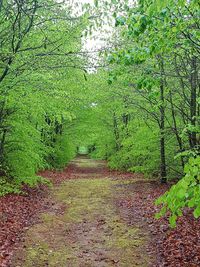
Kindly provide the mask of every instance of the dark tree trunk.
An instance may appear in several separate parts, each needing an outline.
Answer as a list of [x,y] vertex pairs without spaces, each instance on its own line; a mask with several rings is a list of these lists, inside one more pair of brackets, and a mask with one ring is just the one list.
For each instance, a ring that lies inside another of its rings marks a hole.
[[[183,152],[184,148],[183,150],[183,143],[178,131],[177,125],[175,112],[173,100],[171,89],[169,93],[170,97],[171,111],[172,115],[173,123],[174,126],[173,129],[175,133],[176,137],[179,147],[180,152]],[[184,169],[184,159],[181,155],[181,164],[183,171]]]
[[125,113],[122,114],[122,118],[123,128],[125,130],[125,134],[128,136],[129,135],[128,126],[130,119],[130,115],[128,109],[128,100],[126,96],[125,96],[123,100],[124,101],[124,105]]
[[4,159],[4,149],[5,141],[6,137],[7,129],[4,129],[1,137],[0,146],[0,163],[3,163]]
[[[196,123],[197,107],[197,60],[195,56],[193,56],[191,62],[191,97],[190,108],[191,124],[194,128],[196,127]],[[190,144],[192,150],[197,144],[197,139],[196,132],[192,130],[190,133]]]
[[0,0],[0,13],[1,11],[3,3],[3,0]]
[[117,119],[115,112],[113,114],[113,122],[114,132],[116,147],[116,151],[118,151],[120,147],[119,142],[119,133]]
[[162,102],[160,109],[160,155],[161,163],[160,167],[161,183],[166,183],[167,181],[167,177],[166,179],[167,174],[166,167],[165,147],[165,138],[164,134],[165,128],[165,116],[164,99],[164,85],[163,81],[161,81],[160,90],[160,94],[161,104]]
[[160,158],[161,162],[160,165],[160,169],[161,183],[166,183],[167,181],[167,177],[166,162],[165,143],[165,107],[164,88],[165,84],[164,75],[164,65],[163,60],[160,56],[159,60],[160,66],[161,79],[160,84],[160,99],[161,103],[160,108]]

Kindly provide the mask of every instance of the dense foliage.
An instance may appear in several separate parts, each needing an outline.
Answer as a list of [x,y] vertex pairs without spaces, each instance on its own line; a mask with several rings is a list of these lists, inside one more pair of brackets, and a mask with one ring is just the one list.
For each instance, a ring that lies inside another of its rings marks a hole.
[[42,179],[35,175],[38,170],[52,167],[59,168],[64,166],[76,154],[75,137],[70,130],[71,125],[76,115],[75,109],[78,105],[77,92],[82,93],[80,86],[84,79],[82,70],[83,60],[79,55],[81,48],[81,36],[86,24],[86,19],[82,17],[72,18],[70,8],[64,9],[62,5],[52,1],[39,1],[35,0],[21,1],[2,1],[0,16],[0,37],[1,41],[0,70],[1,95],[0,106],[0,164],[1,176],[0,195],[17,189],[22,182],[34,185]]
[[[117,47],[108,53],[107,59],[109,67],[108,87],[103,86],[104,90],[99,104],[101,111],[102,126],[106,134],[102,135],[102,130],[98,137],[97,146],[103,154],[109,161],[110,166],[117,169],[125,169],[159,175],[162,182],[166,182],[168,178],[182,178],[171,190],[158,200],[157,204],[163,204],[159,217],[169,210],[171,214],[170,221],[173,226],[178,216],[182,215],[182,209],[186,206],[194,209],[194,214],[196,218],[200,216],[199,181],[200,177],[199,150],[199,136],[200,132],[199,123],[200,116],[199,85],[199,55],[200,51],[199,34],[200,21],[199,16],[199,1],[152,1],[142,0],[132,6],[127,2],[118,13],[118,6],[114,13],[115,25],[118,29],[118,34],[116,42]],[[97,101],[101,98],[97,95]]]
[[[200,162],[199,158],[200,136],[199,122],[200,118],[200,94],[199,71],[200,36],[199,1],[173,0],[168,1],[156,0],[141,0],[136,3],[125,1],[95,1],[93,6],[86,5],[81,14],[75,15],[71,6],[52,0],[31,0],[27,1],[8,0],[0,2],[0,82],[1,86],[0,115],[0,168],[1,172],[0,195],[12,191],[20,191],[18,186],[23,182],[32,185],[42,181],[36,174],[38,170],[48,168],[62,168],[76,153],[78,146],[88,147],[92,157],[107,159],[110,168],[144,173],[148,177],[160,178],[163,183],[172,178],[181,180],[156,202],[162,205],[160,216],[169,211],[171,215],[170,221],[173,226],[185,207],[193,208],[195,218],[200,217]],[[103,26],[105,21],[111,24],[115,21],[115,26],[111,26],[112,32],[106,49],[102,49],[98,60],[93,51],[83,51],[83,37]]]

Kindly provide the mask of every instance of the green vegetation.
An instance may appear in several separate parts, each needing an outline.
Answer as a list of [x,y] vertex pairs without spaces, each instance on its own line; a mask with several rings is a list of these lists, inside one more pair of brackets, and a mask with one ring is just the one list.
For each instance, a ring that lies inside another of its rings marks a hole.
[[[63,214],[57,214],[49,212],[42,214],[41,222],[28,230],[24,248],[15,256],[14,263],[18,265],[22,264],[24,267],[48,265],[53,267],[58,265],[63,267],[67,265],[78,266],[81,264],[84,266],[93,266],[104,263],[112,266],[114,262],[120,262],[121,266],[127,266],[128,263],[133,266],[137,264],[140,266],[147,266],[150,260],[149,256],[146,252],[142,251],[149,239],[148,233],[136,226],[129,226],[121,220],[120,216],[113,207],[113,199],[120,196],[132,194],[122,187],[123,181],[117,180],[115,181],[105,177],[103,180],[102,177],[97,179],[80,179],[68,181],[53,190],[53,198],[58,211],[59,205],[66,208]],[[97,167],[94,162],[94,168]]]
[[[159,178],[163,184],[170,179],[181,180],[156,202],[163,206],[158,217],[163,215],[169,210],[171,214],[170,221],[174,227],[177,217],[181,215],[184,207],[192,208],[197,219],[200,215],[200,162],[199,158],[200,144],[200,96],[199,67],[200,39],[199,30],[200,24],[199,1],[173,0],[168,1],[156,0],[141,0],[132,5],[127,1],[94,1],[95,5],[85,5],[80,13],[78,5],[68,6],[53,0],[32,0],[26,1],[6,0],[0,2],[0,89],[1,93],[0,104],[0,172],[1,176],[0,195],[10,192],[18,192],[21,183],[32,185],[47,181],[35,176],[38,170],[49,168],[62,168],[77,154],[77,147],[87,147],[92,158],[106,159],[111,169],[145,173],[145,176]],[[113,33],[107,37],[107,49],[101,49],[98,59],[94,51],[84,51],[83,44],[86,38],[96,31],[104,37],[100,29],[106,20]]]
[[[79,100],[77,100],[77,91],[81,94],[82,87],[79,88],[83,82],[84,78],[83,72],[77,67],[83,64],[82,59],[77,57],[81,49],[81,35],[86,23],[86,18],[84,17],[73,19],[70,14],[70,8],[66,9],[61,4],[57,4],[53,1],[38,1],[3,1],[0,13],[1,50],[0,59],[0,82],[1,86],[0,111],[0,167],[1,175],[10,179],[13,183],[19,184],[23,182],[32,185],[42,180],[35,175],[38,170],[52,167],[57,168],[64,167],[69,160],[76,154],[75,134],[71,133],[71,125],[76,115],[76,108],[79,104]],[[12,191],[10,186],[5,183],[6,191]]]

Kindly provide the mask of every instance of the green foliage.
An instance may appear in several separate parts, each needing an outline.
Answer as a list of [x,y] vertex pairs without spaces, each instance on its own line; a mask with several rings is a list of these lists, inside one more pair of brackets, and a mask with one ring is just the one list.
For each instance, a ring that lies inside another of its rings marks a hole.
[[[185,207],[193,208],[196,219],[200,215],[199,182],[199,159],[200,143],[199,112],[200,108],[199,95],[199,1],[173,0],[168,1],[156,0],[141,0],[133,5],[128,1],[94,1],[93,5],[85,4],[82,9],[83,14],[74,14],[79,5],[72,11],[71,7],[53,0],[21,1],[4,1],[0,16],[0,36],[1,42],[0,55],[0,164],[3,176],[1,180],[1,194],[20,191],[20,185],[25,183],[33,186],[46,181],[35,175],[39,170],[49,168],[63,168],[76,154],[77,147],[83,146],[88,147],[92,157],[107,159],[110,168],[142,173],[159,178],[163,181],[173,178],[180,178],[185,171],[185,176],[156,202],[163,205],[159,217],[167,212],[171,212],[170,223],[173,227]],[[81,50],[83,45],[83,35],[109,22],[115,18],[115,32],[111,43],[117,42],[101,59],[98,63],[105,63],[106,68],[96,71],[95,65],[96,59],[91,61],[93,73],[87,70],[88,64],[87,53]],[[114,14],[110,20],[110,9]],[[5,181],[4,176],[10,179]]]
[[158,134],[150,128],[146,127],[145,124],[140,125],[142,124],[135,120],[129,124],[129,130],[130,134],[126,137],[122,141],[120,150],[114,153],[109,158],[109,166],[114,169],[118,169],[133,172],[138,172],[146,174],[147,176],[152,175],[158,176],[159,171],[159,151],[156,149],[158,144],[155,141],[155,136]]
[[54,145],[53,150],[50,156],[50,160],[52,167],[60,169],[60,168],[64,168],[69,161],[76,155],[76,146],[74,145],[72,140],[70,140],[66,133],[58,137]]
[[[110,158],[110,167],[121,168],[137,171],[148,172],[152,175],[160,167],[160,174],[164,181],[172,176],[180,178],[184,168],[185,175],[172,189],[157,201],[164,205],[159,215],[163,215],[170,211],[170,224],[174,227],[178,216],[182,216],[182,210],[186,207],[194,209],[194,217],[199,217],[199,155],[200,144],[199,139],[199,104],[198,99],[199,83],[198,79],[199,65],[199,5],[196,1],[164,1],[158,0],[152,1],[142,0],[132,7],[129,2],[129,8],[124,8],[123,17],[118,9],[114,14],[122,42],[121,47],[108,55],[108,62],[112,65],[108,84],[117,86],[123,80],[132,92],[126,96],[126,105],[120,110],[116,108],[118,131],[116,152]],[[120,117],[123,113],[123,109],[125,114],[128,111],[131,118],[128,122],[126,137],[120,122]],[[136,113],[138,117],[146,123],[139,123],[139,129],[137,134],[138,121],[133,119]],[[125,97],[124,91],[120,96]],[[118,102],[121,108],[123,103]],[[115,88],[117,94],[121,93]],[[153,128],[152,132],[147,128]],[[135,107],[130,108],[131,104]],[[158,154],[160,151],[160,160]]]
[[30,187],[36,187],[36,186],[41,184],[46,185],[49,187],[53,186],[52,185],[51,181],[49,179],[36,175],[29,177],[22,178],[24,177],[16,179],[15,181],[18,185],[19,187],[24,184],[26,184]]
[[0,16],[1,23],[0,28],[1,47],[0,64],[0,82],[1,86],[0,111],[0,164],[3,175],[7,177],[6,183],[2,177],[1,195],[11,192],[19,192],[22,184],[27,184],[32,187],[40,183],[50,183],[44,179],[35,174],[40,170],[48,168],[63,168],[76,153],[76,142],[79,134],[75,135],[71,126],[76,118],[77,103],[76,98],[82,99],[80,94],[85,80],[82,69],[85,61],[80,55],[82,33],[88,23],[86,15],[72,17],[71,8],[68,4],[63,9],[63,5],[53,0],[25,2],[11,1],[4,1]]
[[193,208],[193,213],[195,218],[200,218],[200,156],[194,157],[196,158],[191,157],[188,162],[185,166],[185,176],[176,184],[171,187],[171,189],[158,199],[157,198],[156,204],[158,205],[162,204],[163,207],[157,215],[158,218],[164,215],[168,210],[170,213],[170,219],[169,219],[171,227],[175,227],[177,218],[182,215],[183,207]]
[[21,191],[20,188],[18,184],[13,182],[14,181],[10,181],[5,177],[1,177],[0,182],[0,197],[3,196],[7,194],[14,193],[18,194],[22,192]]
[[12,180],[6,177],[1,177],[0,182],[0,197],[5,195],[8,194],[14,193],[15,194],[23,194],[22,188],[23,184],[27,184],[30,187],[35,187],[41,184],[48,185],[46,186],[51,187],[51,182],[47,179],[46,178],[34,175],[34,176],[24,178],[26,179],[21,178],[17,178],[14,180]]

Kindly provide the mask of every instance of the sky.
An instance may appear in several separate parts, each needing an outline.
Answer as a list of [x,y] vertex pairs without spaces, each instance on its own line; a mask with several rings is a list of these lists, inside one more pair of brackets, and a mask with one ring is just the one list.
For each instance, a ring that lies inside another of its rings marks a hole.
[[[93,72],[96,71],[96,68],[99,64],[99,51],[104,49],[107,48],[108,44],[107,40],[112,36],[112,29],[114,29],[105,22],[100,29],[94,30],[93,29],[92,34],[87,36],[87,37],[83,36],[82,41],[82,51],[87,52],[88,52],[88,56],[89,62],[90,67],[86,70],[89,72]],[[82,12],[81,9],[81,5],[88,4],[89,4],[94,7],[94,0],[66,0],[64,1],[74,7],[75,12],[73,13],[77,15],[77,11],[81,15]],[[99,3],[101,3],[101,0],[99,0]]]
[[[106,38],[106,35],[111,35],[112,28],[106,24],[102,26],[101,30],[94,31],[90,37],[88,36],[87,38],[83,38],[83,50],[95,51],[105,47],[106,44],[104,39]],[[76,3],[81,4],[90,4],[94,6],[94,0],[67,0],[65,1],[72,3],[75,7]],[[98,1],[101,2],[101,0]]]

